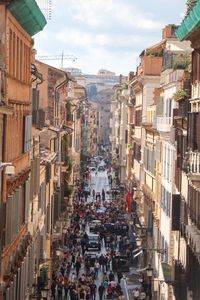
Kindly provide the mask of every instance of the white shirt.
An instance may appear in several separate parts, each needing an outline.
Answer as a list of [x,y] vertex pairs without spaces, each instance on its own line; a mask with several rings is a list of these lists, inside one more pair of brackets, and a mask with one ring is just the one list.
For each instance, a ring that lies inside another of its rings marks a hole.
[[139,290],[133,290],[133,296],[135,297],[139,297],[140,293],[139,294]]

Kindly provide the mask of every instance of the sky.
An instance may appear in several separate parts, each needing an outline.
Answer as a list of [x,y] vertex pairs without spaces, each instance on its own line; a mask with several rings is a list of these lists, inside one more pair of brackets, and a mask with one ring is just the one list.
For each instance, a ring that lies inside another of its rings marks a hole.
[[[131,71],[135,71],[138,62],[138,58],[143,49],[147,48],[160,41],[162,37],[162,28],[167,24],[180,24],[185,12],[185,0],[72,0],[52,0],[52,19],[47,21],[47,24],[43,31],[34,36],[37,55],[61,55],[62,51],[66,55],[72,55],[77,58],[75,61],[69,59],[64,61],[64,67],[69,67],[80,68],[84,74],[97,74],[99,69],[106,69],[114,72],[118,75],[120,74],[127,75]],[[61,60],[44,62],[61,68]]]

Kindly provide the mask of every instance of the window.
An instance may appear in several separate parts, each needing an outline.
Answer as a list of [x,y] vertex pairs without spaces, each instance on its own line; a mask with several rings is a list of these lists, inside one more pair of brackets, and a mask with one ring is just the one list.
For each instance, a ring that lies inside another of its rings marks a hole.
[[28,115],[24,117],[24,152],[25,152],[29,151],[31,147],[32,133],[32,115]]
[[140,126],[141,125],[142,117],[142,110],[136,110],[135,113],[135,124],[136,126]]

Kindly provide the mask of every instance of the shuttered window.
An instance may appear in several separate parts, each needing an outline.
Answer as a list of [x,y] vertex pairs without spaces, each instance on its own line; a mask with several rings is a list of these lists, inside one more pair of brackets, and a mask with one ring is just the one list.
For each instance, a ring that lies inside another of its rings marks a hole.
[[134,159],[136,159],[138,161],[142,160],[141,159],[141,145],[140,145],[136,143],[134,143],[133,153],[134,151],[133,155]]
[[149,149],[148,147],[144,147],[144,165],[147,171],[148,171],[154,175],[155,175],[155,154],[154,150]]
[[25,183],[25,222],[27,225],[28,221],[29,212],[30,196],[30,180],[28,179]]
[[174,194],[172,197],[172,230],[179,230],[180,228],[180,206],[181,202],[180,199],[180,195],[178,194]]
[[142,110],[136,110],[135,113],[135,126],[141,126],[142,118]]
[[46,213],[45,212],[46,208],[46,203],[45,198],[46,194],[45,187],[45,183],[43,182],[40,187],[39,197],[39,201],[38,208],[42,210],[42,212]]
[[195,189],[195,187],[191,184],[189,184],[188,191],[188,203],[190,215],[190,217],[192,221],[197,227],[200,231],[200,191]]
[[32,115],[28,115],[24,117],[24,152],[25,152],[29,151],[31,147],[32,135]]
[[192,54],[192,84],[195,84],[196,81],[200,81],[200,54],[196,51],[194,50]]

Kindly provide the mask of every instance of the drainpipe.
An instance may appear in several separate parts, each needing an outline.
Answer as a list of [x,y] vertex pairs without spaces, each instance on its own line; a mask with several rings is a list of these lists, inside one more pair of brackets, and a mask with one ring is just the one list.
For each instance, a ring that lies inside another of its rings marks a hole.
[[[67,84],[68,84],[69,81],[75,82],[74,78],[70,76],[70,74],[66,72],[64,72],[66,79],[55,87],[55,103],[57,99],[57,92],[59,89]],[[61,159],[61,134],[59,131],[58,136],[58,160],[60,163]]]

